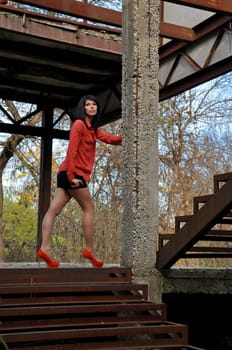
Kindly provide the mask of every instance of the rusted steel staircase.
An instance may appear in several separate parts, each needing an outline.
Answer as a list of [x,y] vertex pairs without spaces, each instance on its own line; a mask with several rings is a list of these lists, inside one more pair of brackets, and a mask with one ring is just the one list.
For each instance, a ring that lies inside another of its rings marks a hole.
[[0,335],[11,350],[37,350],[118,349],[175,349],[184,350],[197,348],[187,345],[188,339],[187,326],[166,321],[166,305],[162,303],[153,303],[148,301],[147,285],[132,283],[130,269],[114,267],[100,269],[86,268],[61,268],[57,269],[37,268],[12,268],[0,269]]
[[[214,175],[214,194],[195,197],[193,201],[193,215],[179,216],[175,217],[175,234],[161,234],[159,251],[157,253],[157,258],[156,267],[161,270],[170,268],[174,264],[180,259],[191,258],[232,258],[232,231],[230,227],[232,223],[232,172],[229,173]],[[217,245],[212,246],[211,242],[217,242]],[[218,229],[218,224],[221,227]]]

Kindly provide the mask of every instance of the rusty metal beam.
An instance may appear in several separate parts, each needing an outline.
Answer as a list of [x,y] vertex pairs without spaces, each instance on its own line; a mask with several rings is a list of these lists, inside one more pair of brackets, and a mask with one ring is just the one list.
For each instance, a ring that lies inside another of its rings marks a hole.
[[[195,34],[195,41],[200,39],[208,35],[208,34],[232,21],[232,16],[228,16],[214,15],[210,17],[210,18],[193,28],[193,30]],[[159,55],[160,61],[161,61],[172,54],[184,49],[188,46],[189,43],[182,40],[183,41],[177,41],[175,40],[159,48]]]
[[[191,42],[197,39],[197,35],[194,30],[188,27],[178,25],[164,22],[161,19],[160,26],[160,36],[163,37]],[[0,6],[1,9],[7,8],[7,10],[13,11],[17,13],[21,13],[35,16],[43,18],[48,18],[51,20],[55,20],[69,23],[78,24],[74,21],[69,19],[60,18],[52,16],[29,11],[25,11],[24,9],[18,9],[11,6],[4,7],[6,6]],[[112,24],[117,26],[121,28],[122,19],[120,17],[121,13],[116,11],[117,15],[118,15],[119,21],[115,22],[114,19]],[[85,12],[82,11],[82,9],[77,9],[76,15],[78,14],[79,17],[85,18]],[[96,26],[88,24],[84,22],[77,25],[79,26],[88,27],[96,27]],[[98,20],[90,14],[89,17],[92,20]],[[32,0],[33,2],[40,3],[40,1]],[[25,3],[26,1],[21,0],[17,1]],[[105,14],[103,14],[102,21],[103,23]],[[102,29],[107,30],[107,26]],[[50,2],[49,7],[53,5]],[[42,2],[42,8],[44,5]],[[93,6],[92,4],[87,6]],[[106,8],[102,10],[107,10]]]
[[44,0],[16,0],[15,2],[46,9],[52,11],[60,12],[60,13],[78,17],[96,22],[99,22],[121,27],[122,23],[122,19],[121,12],[104,8],[86,3],[81,2],[73,0],[48,0],[50,1]]
[[[92,5],[91,4],[78,2],[74,0],[50,0],[49,2],[45,0],[16,0],[16,2],[33,6],[41,7],[50,10],[60,12],[70,15],[75,16],[80,16],[85,19],[92,20],[99,22],[111,24],[121,27],[122,21],[121,12],[107,9]],[[216,0],[212,1],[206,0],[166,0],[164,1],[209,11],[225,13],[232,14],[232,4],[231,0]],[[7,1],[2,0],[4,4]]]
[[160,25],[160,36],[162,36],[171,39],[176,39],[181,40],[193,42],[196,38],[196,35],[194,31],[190,28],[189,28],[182,26],[172,24],[163,22],[161,22]]
[[[74,20],[69,19],[56,17],[49,15],[30,11],[20,8],[16,8],[12,6],[6,6],[0,5],[0,9],[7,10],[8,11],[26,16],[29,18],[35,18],[48,19],[51,21],[61,22],[63,26],[66,22],[74,25],[78,25],[78,27],[89,28],[95,28],[96,30],[96,25],[83,22],[78,23]],[[169,23],[166,23],[161,21],[160,26],[160,36],[172,39],[175,39],[187,41],[192,41],[195,39],[195,35],[194,31],[190,28]],[[110,28],[106,26],[99,26],[98,24],[97,29],[99,30],[103,30],[107,32],[113,32],[117,33],[121,32],[121,27],[115,28]]]
[[223,74],[230,72],[232,69],[232,62],[231,57],[228,58],[197,72],[175,83],[160,88],[160,101],[164,101],[165,100],[181,93],[187,90],[203,83]]
[[230,0],[165,0],[165,2],[175,3],[175,4],[187,6],[208,11],[218,12],[232,14],[232,1]]
[[[60,27],[51,25],[54,22],[48,23],[32,20],[37,15],[33,12],[33,18],[31,18],[31,14],[27,10],[27,15],[25,18],[25,11],[15,9],[14,13],[20,16],[2,16],[0,23],[0,28],[5,29],[19,33],[24,33],[28,35],[51,40],[79,46],[84,47],[94,48],[100,50],[121,54],[122,50],[122,46],[120,38],[118,41],[109,38],[105,35],[104,37],[99,35],[97,36],[85,34],[83,31],[79,30],[78,22],[75,23],[71,29],[70,26],[67,28],[62,24],[66,21],[63,18]],[[95,25],[95,30],[99,32],[100,29]],[[43,17],[51,20],[51,16],[48,17],[44,15]],[[4,9],[4,6],[0,5],[0,9]],[[114,34],[120,36],[120,33],[116,33]],[[38,14],[38,19],[42,16]],[[56,20],[53,16],[53,21]],[[10,10],[12,12],[12,6]],[[23,17],[25,22],[23,22]],[[74,24],[74,21],[71,23]]]
[[[13,14],[22,15],[24,20],[24,26],[26,25],[26,21],[28,18],[37,20],[40,19],[45,19],[51,21],[51,25],[53,23],[55,23],[56,27],[59,22],[61,26],[65,27],[65,24],[72,24],[79,28],[94,29],[96,29],[96,24],[87,22],[88,21],[79,22],[78,23],[76,19],[66,18],[60,17],[49,14],[46,14],[38,12],[33,12],[31,9],[30,11],[25,9],[26,8],[16,8],[15,6],[9,5],[6,6],[6,3],[1,3],[1,0],[0,3],[0,10],[6,11]],[[101,30],[108,33],[117,33],[115,34],[121,33],[121,29],[120,27],[114,28],[110,26],[106,25],[102,25],[98,24],[97,28],[100,32]]]

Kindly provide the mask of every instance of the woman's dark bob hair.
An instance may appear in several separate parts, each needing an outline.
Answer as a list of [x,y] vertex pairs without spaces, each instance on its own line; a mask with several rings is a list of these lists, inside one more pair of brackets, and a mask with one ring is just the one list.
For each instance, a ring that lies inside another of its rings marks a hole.
[[95,117],[93,118],[91,123],[94,129],[96,129],[98,125],[99,121],[100,108],[99,103],[95,96],[93,95],[85,95],[80,99],[78,104],[72,108],[69,112],[70,119],[71,119],[73,123],[76,120],[83,120],[81,121],[85,122],[85,104],[86,100],[90,100],[95,102],[97,106],[97,113]]

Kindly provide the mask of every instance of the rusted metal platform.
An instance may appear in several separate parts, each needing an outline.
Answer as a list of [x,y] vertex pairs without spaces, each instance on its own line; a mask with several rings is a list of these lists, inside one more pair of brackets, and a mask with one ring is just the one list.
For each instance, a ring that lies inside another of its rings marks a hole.
[[[67,109],[84,94],[90,91],[98,96],[105,108],[103,118],[105,123],[120,117],[121,109],[121,64],[122,46],[121,37],[122,15],[120,11],[115,11],[83,2],[72,0],[51,1],[39,0],[18,0],[13,2],[0,0],[0,37],[1,41],[0,64],[0,94],[1,98],[43,105],[50,105],[54,108],[60,108]],[[222,74],[231,71],[232,65],[230,48],[226,41],[231,34],[232,6],[230,0],[210,2],[206,0],[199,1],[173,0],[165,1],[161,0],[160,23],[160,43],[159,56],[160,75],[159,73],[160,100],[164,100]],[[175,12],[179,13],[184,8],[191,8],[187,13],[187,17],[197,9],[199,16],[195,14],[193,24],[190,20],[183,26],[171,21],[172,16],[165,17],[171,2]],[[209,40],[212,44],[208,45]]]

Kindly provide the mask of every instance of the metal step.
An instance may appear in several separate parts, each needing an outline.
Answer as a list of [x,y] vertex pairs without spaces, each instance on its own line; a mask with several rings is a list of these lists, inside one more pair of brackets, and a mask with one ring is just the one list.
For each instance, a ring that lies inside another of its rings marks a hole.
[[15,284],[0,284],[1,306],[33,305],[71,304],[80,303],[102,303],[103,301],[110,302],[123,302],[143,301],[148,299],[148,288],[146,284],[124,283],[96,283],[92,282],[78,283],[73,283],[36,283],[31,285]]
[[8,345],[10,349],[14,349],[14,344],[30,344],[30,349],[34,349],[33,347],[38,345],[38,341],[40,344],[40,350],[44,344],[45,345],[49,344],[51,347],[56,344],[61,342],[66,343],[78,344],[79,348],[82,349],[82,343],[89,347],[91,349],[95,349],[96,343],[103,348],[109,347],[109,343],[114,343],[115,348],[124,344],[125,348],[129,346],[132,347],[136,345],[162,346],[187,344],[187,326],[181,325],[165,321],[163,322],[155,322],[149,325],[140,323],[136,324],[129,324],[122,326],[109,326],[101,325],[90,327],[70,327],[70,329],[32,331],[10,332],[6,333],[1,331],[1,336]]
[[15,284],[16,283],[20,284],[21,283],[29,284],[38,283],[54,283],[58,282],[62,280],[63,283],[76,282],[87,282],[91,281],[98,282],[131,282],[131,271],[129,268],[117,267],[104,267],[99,269],[82,267],[81,268],[75,267],[67,268],[69,267],[61,267],[57,269],[39,268],[39,263],[37,268],[25,268],[21,267],[17,268],[0,268],[1,283]]
[[166,320],[166,305],[161,303],[140,302],[142,303],[113,303],[99,304],[65,305],[43,306],[5,307],[0,310],[1,317],[0,332],[13,331],[23,331],[28,330],[32,331],[44,329],[66,329],[70,327],[97,326],[102,325],[106,326],[132,324],[142,323],[146,324],[158,322]]
[[218,191],[232,176],[232,172],[227,172],[229,173],[218,174],[214,175],[213,179],[214,187],[214,193]]

